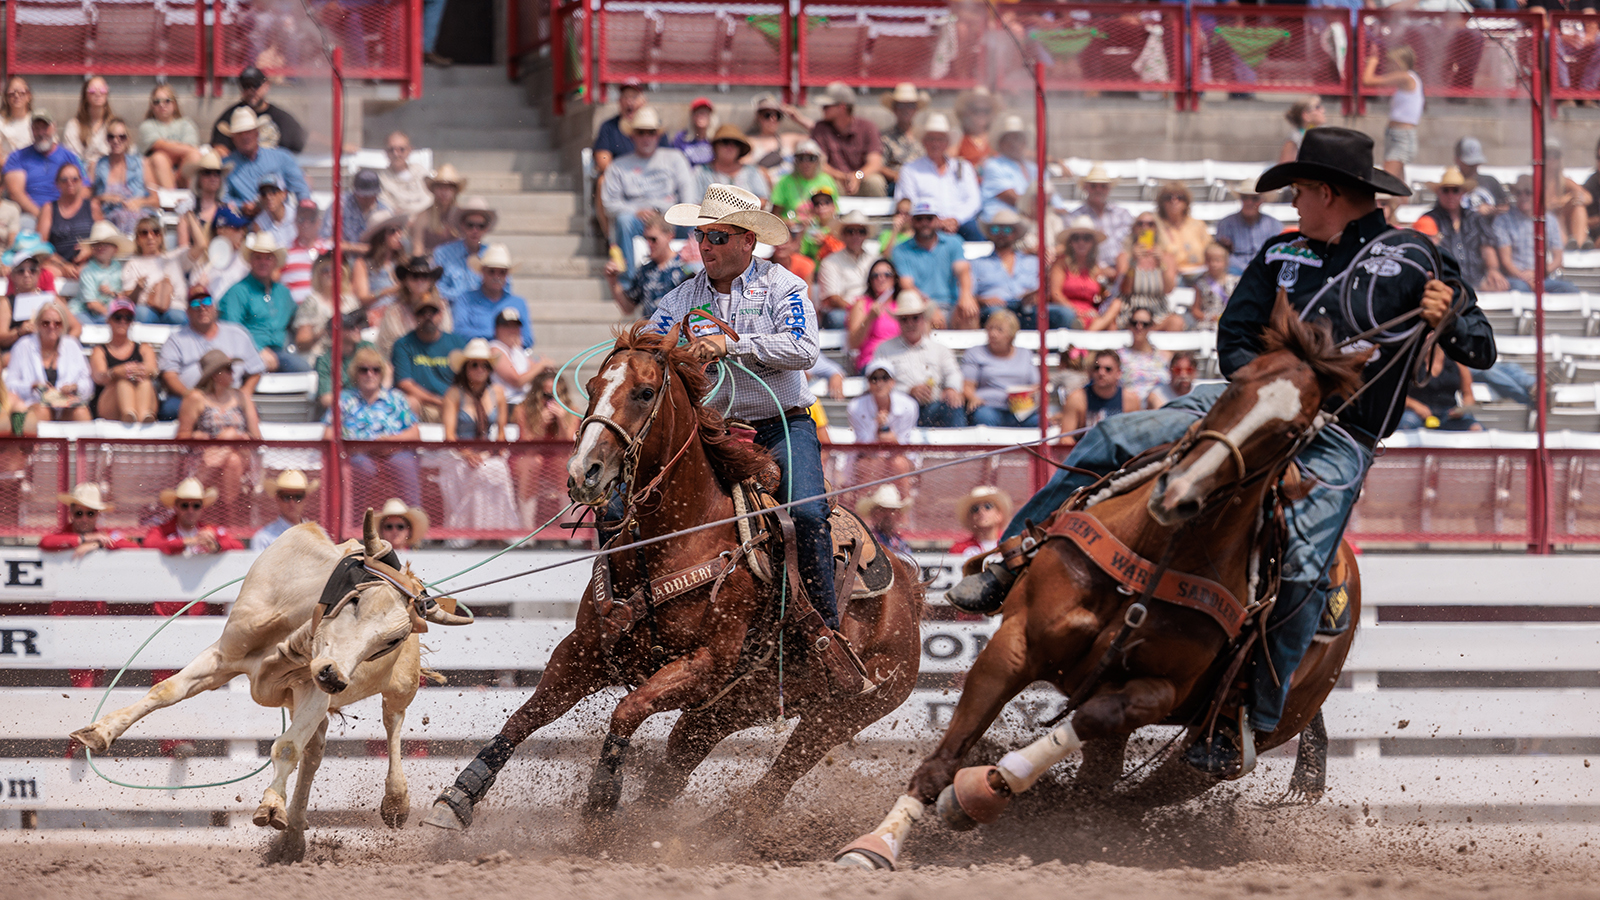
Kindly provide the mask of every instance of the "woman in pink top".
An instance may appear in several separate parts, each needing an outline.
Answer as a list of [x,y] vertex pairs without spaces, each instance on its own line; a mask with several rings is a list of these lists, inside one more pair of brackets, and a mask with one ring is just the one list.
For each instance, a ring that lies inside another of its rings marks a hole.
[[1051,304],[1071,306],[1078,319],[1082,330],[1105,330],[1111,326],[1114,315],[1102,314],[1101,305],[1105,292],[1105,283],[1112,275],[1112,270],[1097,264],[1098,247],[1105,237],[1087,216],[1078,216],[1058,237],[1056,258],[1049,271],[1048,286]]
[[856,300],[849,313],[847,324],[848,347],[854,355],[857,371],[865,371],[878,345],[899,334],[898,323],[894,316],[895,304],[894,298],[898,290],[899,278],[896,268],[888,258],[881,258],[872,264],[868,272],[866,293]]

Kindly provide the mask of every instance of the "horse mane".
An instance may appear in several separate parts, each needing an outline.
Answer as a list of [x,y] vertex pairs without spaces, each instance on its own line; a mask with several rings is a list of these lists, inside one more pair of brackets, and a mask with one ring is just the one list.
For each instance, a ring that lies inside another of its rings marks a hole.
[[732,435],[723,416],[702,403],[711,386],[703,366],[683,347],[668,346],[667,336],[653,331],[650,320],[643,320],[624,330],[618,330],[614,352],[626,350],[644,352],[662,356],[685,389],[698,417],[699,437],[713,471],[724,487],[729,489],[745,480],[765,476],[776,467],[768,451],[755,444],[739,440]]
[[1362,386],[1364,368],[1371,354],[1371,349],[1358,352],[1343,352],[1325,322],[1304,322],[1286,300],[1280,297],[1274,309],[1270,324],[1263,334],[1264,353],[1285,350],[1304,360],[1312,369],[1325,396],[1338,394],[1351,395]]

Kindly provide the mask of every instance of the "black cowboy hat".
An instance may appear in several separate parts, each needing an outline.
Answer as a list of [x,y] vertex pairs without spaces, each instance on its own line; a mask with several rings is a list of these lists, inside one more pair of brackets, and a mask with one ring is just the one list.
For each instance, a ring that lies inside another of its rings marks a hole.
[[1305,132],[1296,160],[1271,167],[1257,181],[1256,190],[1263,193],[1283,188],[1297,179],[1368,189],[1378,193],[1408,197],[1413,192],[1402,180],[1383,170],[1373,166],[1373,139],[1364,133],[1350,129],[1329,126],[1309,129]]
[[398,279],[403,279],[409,275],[422,275],[435,280],[441,279],[444,271],[442,266],[432,266],[428,257],[422,256],[413,256],[404,265],[396,266],[395,274]]

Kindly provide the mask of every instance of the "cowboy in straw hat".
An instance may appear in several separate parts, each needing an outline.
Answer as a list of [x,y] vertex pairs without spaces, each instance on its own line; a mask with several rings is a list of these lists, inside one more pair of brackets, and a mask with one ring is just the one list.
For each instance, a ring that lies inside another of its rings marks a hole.
[[120,231],[115,225],[108,220],[102,220],[93,223],[88,237],[84,242],[92,248],[98,245],[108,245],[114,248],[114,255],[118,257],[127,256],[134,252],[134,242]]
[[980,241],[984,239],[978,224],[978,216],[982,207],[982,196],[978,189],[976,170],[966,159],[950,156],[952,127],[949,118],[941,113],[931,113],[924,120],[922,142],[925,155],[903,167],[897,189],[897,195],[910,200],[914,206],[923,202],[931,202],[940,208],[940,230],[960,234],[963,240]]
[[[71,492],[58,494],[58,500],[64,507],[65,518],[63,527],[55,533],[41,537],[39,544],[41,550],[54,551],[74,550],[74,558],[79,558],[97,549],[131,549],[140,546],[120,531],[113,529],[102,529],[101,514],[115,508],[109,503],[104,501],[100,484],[83,482],[74,486]],[[61,614],[52,603],[52,614]],[[98,610],[103,613],[105,605],[99,603]]]
[[291,468],[274,477],[270,476],[263,480],[263,492],[273,497],[279,514],[277,518],[256,531],[250,542],[250,550],[262,551],[291,527],[314,520],[306,515],[308,495],[319,489],[320,480],[307,478],[304,472]]
[[[1452,255],[1436,253],[1417,232],[1389,228],[1377,203],[1377,194],[1408,195],[1411,191],[1400,179],[1373,165],[1373,141],[1368,135],[1338,126],[1307,130],[1295,161],[1270,167],[1255,184],[1261,193],[1294,186],[1300,231],[1273,237],[1250,263],[1219,322],[1217,341],[1223,372],[1228,376],[1255,359],[1279,296],[1312,321],[1326,323],[1336,341],[1350,340],[1375,324],[1414,313],[1439,334],[1438,346],[1456,361],[1477,369],[1487,369],[1496,359],[1493,333],[1470,287],[1460,287],[1460,270]],[[1291,523],[1279,598],[1267,621],[1266,658],[1257,657],[1243,721],[1262,734],[1278,726],[1290,678],[1310,644],[1327,603],[1324,575],[1373,458],[1373,446],[1393,430],[1405,405],[1409,369],[1422,342],[1383,341],[1378,361],[1366,360],[1364,393],[1340,415],[1337,429],[1318,429],[1300,454],[1324,484],[1341,486],[1289,504],[1285,512]],[[1159,409],[1108,417],[1077,444],[1065,464],[1098,473],[1110,472],[1146,448],[1177,439],[1218,401],[1223,386],[1202,386]],[[985,613],[997,610],[1026,559],[971,575],[946,595],[958,608]],[[1019,510],[1002,536],[1001,553],[1019,542],[1026,520],[1042,521],[1088,479],[1065,471]],[[1237,729],[1220,726],[1213,740],[1196,743],[1185,756],[1190,765],[1213,776],[1239,773],[1243,738]],[[1151,496],[1151,513],[1169,524],[1183,521],[1188,505],[1201,506],[1195,479],[1181,480]],[[1363,302],[1353,321],[1337,305],[1318,300],[1337,279]]]
[[1262,207],[1265,196],[1250,182],[1240,182],[1233,187],[1232,192],[1240,201],[1241,209],[1218,222],[1214,236],[1229,245],[1229,274],[1240,275],[1266,241],[1282,232],[1285,227],[1281,221],[1263,212]]
[[[673,205],[663,218],[671,224],[692,228],[704,269],[660,299],[652,324],[663,335],[680,327],[695,358],[709,364],[729,356],[743,365],[731,368],[704,403],[755,425],[755,442],[773,451],[795,501],[825,493],[817,428],[807,411],[815,402],[805,375],[819,356],[817,320],[806,282],[780,266],[754,257],[756,243],[781,244],[790,238],[783,220],[764,210],[758,196],[732,185],[711,184],[700,203]],[[838,679],[853,671],[864,691],[873,689],[842,640],[832,640],[840,619],[835,604],[831,533],[826,502],[815,499],[792,508],[800,547],[799,572],[814,609],[806,626],[821,643],[826,664]],[[722,321],[741,323],[738,339],[729,339],[715,324],[688,314],[703,309]],[[577,455],[573,464],[580,465],[584,454]]]
[[[232,168],[231,164],[226,164],[215,148],[207,146],[196,156],[182,164],[180,171],[183,181],[192,188],[198,188],[198,179],[203,175],[212,173],[224,177]],[[217,188],[220,192],[220,183]]]
[[287,331],[294,318],[296,306],[288,290],[276,277],[286,262],[287,254],[270,232],[249,233],[243,244],[243,255],[250,274],[228,290],[218,301],[218,314],[221,319],[239,324],[249,332],[267,371],[301,372],[310,371],[311,365],[288,345]]
[[686,202],[699,193],[698,181],[688,159],[681,151],[662,144],[661,118],[654,108],[644,107],[635,114],[626,129],[633,142],[633,152],[617,158],[606,171],[601,185],[600,204],[611,224],[609,235],[614,253],[620,253],[622,266],[630,277],[638,269],[634,254],[634,239],[642,236],[647,216],[677,203]]
[[455,209],[455,227],[462,238],[439,245],[433,252],[433,260],[445,271],[436,288],[440,294],[452,303],[459,302],[466,294],[482,286],[482,277],[470,263],[486,251],[485,237],[498,224],[498,215],[484,197],[468,197]]
[[816,292],[819,296],[824,326],[832,328],[845,327],[852,301],[868,292],[868,274],[878,256],[866,252],[864,245],[870,233],[870,220],[861,210],[852,210],[835,221],[833,232],[844,245],[823,258],[817,267]]
[[[143,547],[158,549],[168,555],[193,555],[245,549],[224,527],[200,524],[200,513],[218,500],[218,489],[204,487],[196,477],[188,477],[174,488],[161,491],[159,497],[161,504],[175,510],[175,516],[163,524],[152,527],[143,539]],[[183,605],[182,601],[173,601],[163,612],[163,604],[157,604],[156,613],[169,616]]]
[[923,155],[922,147],[915,134],[915,121],[917,114],[930,103],[929,95],[910,82],[903,82],[881,97],[882,104],[894,113],[895,123],[881,134],[880,141],[884,156],[883,171],[891,189],[899,177],[900,170],[908,163]]
[[893,552],[909,553],[911,548],[901,533],[902,511],[912,505],[912,499],[902,496],[894,484],[884,484],[879,486],[869,495],[859,500],[856,505],[856,513],[883,546]]
[[1084,216],[1102,234],[1096,261],[1101,266],[1114,269],[1119,254],[1133,225],[1134,218],[1131,212],[1122,205],[1109,203],[1110,192],[1117,181],[1101,163],[1094,163],[1078,184],[1086,201],[1066,214],[1070,221]]
[[980,485],[975,487],[954,504],[955,517],[970,534],[967,539],[952,545],[950,552],[964,560],[978,553],[992,551],[997,545],[1001,530],[1012,513],[1012,500],[1007,493],[992,485]]
[[856,94],[846,83],[834,82],[828,86],[820,101],[823,117],[811,129],[811,135],[823,148],[823,169],[838,183],[845,196],[886,196],[886,181],[882,172],[883,154],[877,128],[869,121],[855,115]]
[[1477,179],[1464,175],[1460,168],[1453,166],[1445,171],[1439,181],[1428,183],[1428,188],[1436,197],[1436,204],[1415,221],[1412,227],[1430,238],[1459,261],[1468,283],[1487,291],[1503,291],[1510,287],[1502,273],[1489,220],[1468,205],[1467,199],[1477,186]]
[[390,498],[384,505],[378,515],[380,537],[388,541],[398,550],[411,550],[417,548],[426,538],[429,527],[429,519],[422,509],[408,506],[399,498]]
[[465,337],[494,338],[496,316],[507,309],[516,312],[522,327],[521,340],[523,346],[533,346],[533,336],[525,299],[510,292],[508,285],[513,263],[508,247],[502,243],[488,244],[481,257],[470,259],[468,264],[480,274],[481,285],[452,304],[454,332]]
[[233,109],[227,120],[218,122],[216,130],[231,141],[234,150],[222,161],[233,168],[226,175],[222,202],[233,204],[248,217],[254,217],[258,211],[258,190],[263,177],[275,174],[281,176],[286,189],[297,201],[310,198],[311,192],[297,161],[289,151],[263,143],[262,126],[271,126],[273,119],[259,115],[247,105],[241,104]]

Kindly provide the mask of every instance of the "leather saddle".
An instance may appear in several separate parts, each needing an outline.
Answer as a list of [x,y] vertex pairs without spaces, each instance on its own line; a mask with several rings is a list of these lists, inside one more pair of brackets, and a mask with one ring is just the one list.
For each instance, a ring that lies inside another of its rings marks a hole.
[[[895,576],[889,555],[862,521],[846,508],[830,503],[829,521],[832,538],[838,606],[842,614],[849,601],[878,597],[888,592],[894,585]],[[764,582],[770,584],[782,568],[773,564],[773,553],[780,548],[756,539],[756,528],[765,527],[768,534],[782,534],[775,515],[769,514],[755,519],[741,519],[739,525],[741,542],[758,544],[748,555],[752,571]],[[760,484],[751,479],[735,487],[734,496],[736,511],[741,515],[748,511],[773,509],[780,502]]]

